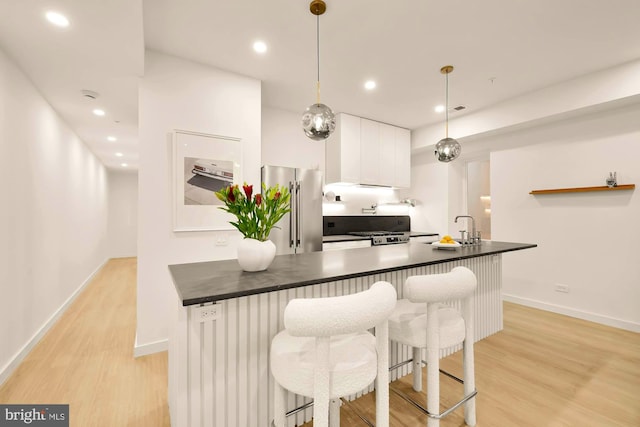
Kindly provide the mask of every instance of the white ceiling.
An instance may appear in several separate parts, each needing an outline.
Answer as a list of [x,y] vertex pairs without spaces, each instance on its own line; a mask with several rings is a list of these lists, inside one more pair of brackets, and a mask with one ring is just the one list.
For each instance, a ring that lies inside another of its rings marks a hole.
[[[41,93],[77,134],[108,167],[120,167],[121,162],[128,162],[132,168],[137,168],[138,147],[137,126],[137,92],[138,80],[143,73],[144,51],[141,2],[126,0],[30,0],[24,1],[0,0],[0,46],[19,66],[28,76]],[[43,18],[47,10],[56,10],[67,15],[71,25],[65,29],[54,27]],[[100,97],[94,101],[81,95],[81,89],[88,89],[99,93]],[[107,114],[102,118],[92,115],[93,108],[103,108]],[[115,143],[107,141],[107,136],[114,136],[118,139]],[[114,157],[116,152],[122,152],[123,158]]]
[[[503,100],[573,78],[640,58],[640,0],[585,1],[581,0],[476,0],[405,0],[397,1],[327,0],[328,11],[320,19],[322,101],[334,109],[412,129],[445,119],[432,108],[444,102],[444,78],[438,70],[445,64],[456,66],[450,77],[450,106],[465,105],[468,109],[456,115],[477,111]],[[144,47],[263,80],[263,105],[301,113],[315,98],[316,56],[315,47],[316,19],[308,10],[308,0],[225,0],[32,0],[26,1],[0,0],[0,47],[23,69],[43,95],[108,167],[119,167],[122,160],[137,168],[137,81],[143,74]],[[42,17],[49,8],[67,14],[72,25],[64,31],[50,26]],[[264,39],[270,49],[261,57],[250,48],[255,39]],[[97,101],[81,97],[80,90],[91,89],[102,95]],[[106,109],[107,116],[99,119],[90,113],[95,105]],[[364,91],[363,82],[374,78],[379,86],[373,91]],[[116,143],[105,141],[108,134],[119,137]],[[122,159],[114,157],[116,150],[125,154]]]

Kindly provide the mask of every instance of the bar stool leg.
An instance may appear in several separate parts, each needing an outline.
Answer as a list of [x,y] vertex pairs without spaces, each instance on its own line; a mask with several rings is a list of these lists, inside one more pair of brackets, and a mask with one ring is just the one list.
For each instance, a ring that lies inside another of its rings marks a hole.
[[389,372],[388,368],[389,364],[389,347],[388,320],[384,320],[381,324],[376,326],[375,331],[376,341],[378,350],[377,369],[377,374],[375,382],[376,392],[376,427],[389,427]]
[[286,397],[287,391],[280,384],[275,381],[274,392],[274,427],[286,427]]
[[314,376],[314,427],[329,427],[330,385],[329,361],[330,359],[330,337],[316,337],[316,351],[317,359]]
[[[463,343],[463,367],[464,389],[465,397],[474,392],[475,388],[474,355],[474,330],[472,321],[465,321],[465,339]],[[464,403],[464,409],[465,421],[468,426],[472,427],[476,425],[476,396]],[[471,301],[472,297],[463,302],[464,319],[472,319],[474,314]]]
[[[472,340],[465,339],[465,342],[463,348],[463,365],[464,393],[466,397],[475,390],[474,366],[473,345]],[[464,403],[464,409],[465,421],[468,426],[472,427],[476,425],[476,410],[475,408],[476,398],[474,397]]]
[[422,391],[422,353],[421,349],[417,347],[412,347],[413,361],[413,389],[418,392]]
[[[435,415],[439,415],[440,398],[439,365],[439,329],[438,304],[429,303],[427,309],[427,405],[427,409],[430,414]],[[428,416],[427,423],[427,427],[439,427],[439,419]]]
[[340,414],[341,400],[338,398],[334,399],[331,399],[330,403],[329,412],[329,427],[340,427]]

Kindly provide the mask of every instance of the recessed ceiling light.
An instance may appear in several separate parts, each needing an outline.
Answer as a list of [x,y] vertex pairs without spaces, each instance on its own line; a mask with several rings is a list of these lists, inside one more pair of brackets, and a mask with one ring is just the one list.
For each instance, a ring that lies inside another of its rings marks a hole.
[[368,80],[370,81],[366,81],[364,85],[365,89],[370,90],[374,90],[372,89],[376,88],[376,82],[372,80]]
[[115,156],[120,157],[124,156],[122,155],[124,154],[120,152],[116,152],[115,155]]
[[256,41],[255,43],[254,41],[253,47],[254,51],[261,54],[266,52],[267,50],[267,46],[265,42],[261,41]]
[[117,141],[117,138],[113,136],[108,136],[107,139],[108,141],[113,142]]
[[445,106],[443,105],[437,105],[434,109],[436,113],[441,113],[445,111]]
[[99,116],[105,116],[105,111],[101,109],[94,109],[93,112],[94,115]]
[[121,163],[122,168],[123,167],[127,167],[129,165],[126,163]]
[[67,17],[62,14],[58,12],[52,11],[48,11],[45,15],[47,20],[54,25],[64,28],[69,26],[69,21]]

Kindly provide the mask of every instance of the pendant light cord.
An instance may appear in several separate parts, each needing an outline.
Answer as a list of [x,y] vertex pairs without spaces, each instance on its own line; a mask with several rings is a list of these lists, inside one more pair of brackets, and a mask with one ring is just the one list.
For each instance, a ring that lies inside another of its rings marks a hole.
[[447,139],[448,137],[448,119],[449,111],[448,107],[449,89],[448,80],[449,72],[447,72],[445,76],[446,80],[446,127],[446,131],[445,135]]
[[320,104],[320,48],[319,33],[320,35],[319,26],[319,15],[316,15],[317,23],[317,104]]

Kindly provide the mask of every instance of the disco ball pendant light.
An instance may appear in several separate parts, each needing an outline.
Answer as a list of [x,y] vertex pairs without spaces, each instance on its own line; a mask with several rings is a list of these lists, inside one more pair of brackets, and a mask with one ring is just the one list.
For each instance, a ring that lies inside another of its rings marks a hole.
[[459,157],[461,151],[461,147],[458,141],[448,136],[448,121],[449,109],[448,105],[449,101],[448,80],[448,75],[454,70],[453,66],[449,65],[441,68],[441,73],[446,75],[446,105],[445,109],[446,113],[446,121],[445,130],[446,128],[445,138],[441,140],[436,144],[435,155],[438,161],[447,163],[452,161]]
[[316,85],[317,98],[316,103],[309,106],[302,115],[302,126],[306,136],[314,140],[323,140],[329,137],[331,133],[335,130],[335,116],[331,108],[325,105],[320,102],[320,65],[319,42],[319,16],[323,14],[326,10],[326,3],[322,0],[313,0],[310,4],[310,10],[312,14],[316,15],[317,27],[317,87]]

